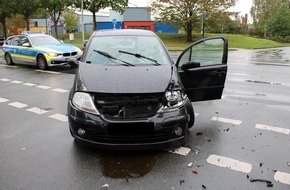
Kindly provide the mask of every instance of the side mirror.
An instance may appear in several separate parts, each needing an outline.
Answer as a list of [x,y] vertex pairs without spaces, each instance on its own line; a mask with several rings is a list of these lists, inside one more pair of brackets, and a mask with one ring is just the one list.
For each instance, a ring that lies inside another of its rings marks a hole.
[[84,40],[83,44],[83,48],[85,48],[88,42],[88,40]]
[[200,62],[190,61],[188,62],[187,62],[181,66],[181,69],[185,71],[192,68],[196,68],[200,67]]

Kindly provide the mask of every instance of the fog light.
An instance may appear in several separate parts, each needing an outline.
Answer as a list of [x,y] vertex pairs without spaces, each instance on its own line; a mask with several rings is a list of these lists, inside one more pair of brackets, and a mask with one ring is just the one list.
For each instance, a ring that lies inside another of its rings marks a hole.
[[80,128],[78,130],[78,134],[81,136],[83,136],[86,132],[84,129]]
[[175,135],[180,136],[181,136],[183,131],[181,127],[176,127],[174,131]]

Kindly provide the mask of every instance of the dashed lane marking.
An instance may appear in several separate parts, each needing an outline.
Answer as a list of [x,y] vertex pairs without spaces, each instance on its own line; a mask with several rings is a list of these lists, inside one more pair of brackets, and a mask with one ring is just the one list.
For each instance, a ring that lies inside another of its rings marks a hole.
[[8,105],[18,108],[23,108],[28,106],[28,105],[18,102],[13,102]]
[[3,103],[9,101],[8,99],[0,97],[0,103]]
[[279,182],[289,185],[290,185],[290,174],[288,173],[277,171],[274,176],[274,179]]
[[60,72],[49,71],[39,70],[35,70],[35,71],[44,73],[55,74],[60,74]]
[[243,122],[239,120],[235,120],[226,118],[218,117],[215,116],[210,120],[217,121],[230,124],[239,125]]
[[10,81],[12,80],[7,78],[4,78],[0,79],[0,80],[6,82]]
[[52,87],[39,85],[35,87],[38,87],[36,88],[45,89],[50,89]]
[[68,119],[66,115],[59,114],[55,114],[48,117],[61,121],[66,122],[68,121]]
[[272,126],[265,125],[261,124],[256,124],[255,128],[265,130],[272,131],[288,135],[290,134],[290,129],[283,128]]
[[11,82],[11,83],[18,84],[24,83],[22,81],[14,80],[12,81]]
[[51,91],[53,91],[63,93],[69,92],[69,90],[58,88],[56,88]]
[[48,112],[48,111],[35,107],[25,110],[27,111],[38,114],[41,115],[39,114],[44,114]]
[[30,83],[25,83],[22,85],[29,86],[36,86],[38,84]]
[[180,147],[169,151],[171,153],[173,153],[185,156],[188,155],[191,150],[192,149],[184,147]]
[[252,168],[252,165],[248,163],[233,159],[213,154],[208,157],[207,162],[213,165],[215,165],[221,167],[228,168],[232,170],[239,171],[245,173],[250,173]]

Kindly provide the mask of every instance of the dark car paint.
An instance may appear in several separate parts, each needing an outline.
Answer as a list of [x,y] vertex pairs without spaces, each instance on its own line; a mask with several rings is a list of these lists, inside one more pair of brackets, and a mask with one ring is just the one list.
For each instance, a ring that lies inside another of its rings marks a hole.
[[[121,65],[117,66],[103,66],[92,64],[80,63],[79,70],[88,91],[94,92],[107,93],[147,93],[164,92],[167,87],[169,82],[171,78],[171,72],[172,72],[170,64],[159,66],[150,65],[144,66],[139,66],[131,67]],[[155,83],[158,81],[158,84]]]
[[[192,67],[182,70],[177,71],[177,65],[170,63],[167,65],[157,66],[151,65],[131,67],[132,66],[96,66],[92,64],[82,62],[87,54],[84,50],[83,58],[79,64],[79,68],[75,78],[74,84],[69,96],[68,109],[69,126],[72,136],[78,141],[86,144],[108,149],[163,149],[181,145],[186,141],[188,130],[194,122],[194,112],[190,100],[187,98],[184,105],[178,109],[170,112],[158,113],[146,118],[132,119],[124,119],[108,117],[102,115],[98,116],[78,110],[72,103],[72,98],[75,91],[85,91],[93,93],[112,93],[116,95],[123,94],[142,93],[140,94],[156,92],[164,93],[165,89],[174,89],[178,88],[182,91],[187,90],[191,99],[202,100],[220,98],[224,83],[226,72],[226,63],[227,51],[223,58],[225,61],[225,66],[218,66],[210,68]],[[90,37],[106,35],[123,35],[156,35],[145,31],[127,30],[120,30],[118,31],[102,31],[96,32]],[[134,136],[130,135],[132,129],[139,131],[143,125],[147,126],[151,126],[152,133],[146,136],[141,132]],[[225,70],[225,74],[222,79],[215,83],[216,79],[211,76],[220,77],[221,73],[217,73],[220,69]],[[182,128],[183,132],[181,136],[175,136],[174,131],[178,125]],[[155,135],[166,134],[167,138],[160,141],[154,141]],[[84,136],[78,135],[77,130],[80,126],[88,131]],[[116,130],[120,130],[121,134],[113,134],[110,126],[114,126]],[[196,76],[200,81],[196,83],[192,83],[192,77]],[[90,47],[90,39],[87,44],[86,48]],[[208,94],[215,94],[215,95],[207,97]],[[127,130],[127,126],[132,127]],[[193,94],[197,94],[195,98]]]

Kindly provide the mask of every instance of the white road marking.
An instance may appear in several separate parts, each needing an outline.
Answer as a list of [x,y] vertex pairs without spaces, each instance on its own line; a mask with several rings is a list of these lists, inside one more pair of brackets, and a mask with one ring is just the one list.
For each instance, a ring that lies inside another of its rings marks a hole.
[[5,65],[0,65],[1,66],[13,68],[17,68],[18,66]]
[[56,88],[51,91],[53,91],[63,93],[69,92],[69,90],[58,88]]
[[29,86],[36,86],[36,84],[32,83],[25,83],[22,85]]
[[55,114],[48,117],[61,121],[66,122],[68,121],[68,119],[66,115],[59,114]]
[[283,128],[271,126],[260,124],[256,124],[255,128],[265,130],[272,131],[285,134],[288,135],[290,134],[290,129]]
[[227,73],[230,75],[235,75],[244,76],[257,77],[257,78],[261,76],[248,74],[242,73]]
[[11,81],[11,79],[3,78],[0,80],[6,82]]
[[2,98],[0,96],[0,103],[3,103],[9,101],[8,99]]
[[288,173],[277,171],[274,176],[274,179],[279,182],[290,185],[290,174]]
[[250,173],[252,168],[252,165],[248,163],[243,162],[229,158],[212,154],[214,155],[210,155],[207,160],[208,163],[221,167],[228,168],[232,170],[239,171],[245,173]]
[[11,82],[11,83],[18,84],[24,83],[22,81],[14,80],[12,81]]
[[46,89],[50,89],[52,87],[39,85],[38,84],[37,88]]
[[171,153],[173,153],[185,156],[188,155],[191,150],[192,149],[184,147],[180,147],[169,151]]
[[43,114],[48,112],[48,111],[35,107],[25,110],[27,111],[38,114]]
[[60,72],[48,71],[40,70],[36,70],[34,71],[40,72],[52,74],[60,74]]
[[243,122],[239,120],[237,120],[230,119],[219,117],[213,116],[211,120],[216,121],[217,121],[230,124],[239,125]]
[[10,105],[17,108],[22,108],[27,106],[28,105],[18,102],[13,102],[8,105]]

